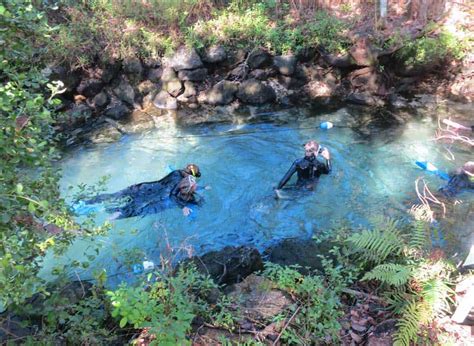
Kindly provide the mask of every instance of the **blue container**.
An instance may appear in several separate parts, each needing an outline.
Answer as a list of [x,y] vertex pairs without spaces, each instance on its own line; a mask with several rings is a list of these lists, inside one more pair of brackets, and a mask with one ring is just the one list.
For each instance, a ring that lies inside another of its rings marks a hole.
[[326,122],[322,122],[320,125],[320,128],[323,129],[331,129],[334,125],[334,124],[328,121],[324,121]]

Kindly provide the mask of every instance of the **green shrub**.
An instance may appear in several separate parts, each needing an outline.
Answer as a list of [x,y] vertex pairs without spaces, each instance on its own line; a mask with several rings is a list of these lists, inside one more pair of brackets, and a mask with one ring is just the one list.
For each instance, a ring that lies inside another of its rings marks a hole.
[[[31,1],[23,0],[3,1],[0,7],[0,18],[2,30],[0,30],[0,72],[0,127],[2,131],[0,138],[0,159],[2,163],[0,170],[0,308],[14,303],[19,304],[36,292],[45,290],[44,282],[37,275],[46,252],[62,253],[78,235],[85,237],[95,235],[103,230],[83,227],[75,222],[59,193],[58,184],[60,173],[53,163],[60,157],[56,149],[55,133],[52,126],[56,116],[54,110],[60,103],[54,96],[62,91],[62,85],[58,83],[48,83],[46,79],[40,72],[44,44],[49,38],[51,31],[46,22],[44,14],[33,6]],[[50,232],[44,225],[54,225],[56,231]]]
[[216,287],[210,279],[198,273],[192,268],[187,269],[181,268],[175,277],[156,273],[157,276],[146,290],[141,287],[132,287],[122,284],[117,290],[107,292],[112,306],[112,317],[118,319],[121,328],[130,325],[136,328],[149,328],[149,334],[154,336],[153,344],[162,345],[190,344],[186,337],[191,329],[191,322],[199,311],[208,309],[207,304],[198,297],[205,294],[208,289]]
[[212,19],[208,20],[200,20],[195,23],[189,31],[188,35],[197,46],[201,47],[219,43],[231,46],[264,45],[268,30],[271,30],[269,18],[266,16],[264,7],[256,5],[243,10],[237,10],[232,6],[216,13]]
[[264,275],[274,282],[278,288],[288,292],[296,299],[297,304],[291,308],[291,312],[296,316],[283,333],[281,338],[285,343],[292,344],[319,344],[325,342],[329,339],[336,343],[338,339],[341,327],[338,320],[342,315],[341,304],[337,295],[341,292],[325,286],[323,278],[315,275],[303,275],[298,272],[299,266],[294,266],[284,267],[271,263],[267,263],[264,271]]
[[317,11],[313,20],[307,22],[304,26],[304,34],[307,46],[312,46],[321,45],[331,53],[345,53],[352,43],[345,34],[349,27],[346,23],[334,17],[323,11]]
[[431,62],[438,62],[447,58],[462,59],[469,50],[469,41],[460,39],[451,33],[443,29],[437,37],[432,37],[424,36],[415,40],[405,42],[403,48],[398,51],[397,56],[403,61],[405,65],[422,65]]

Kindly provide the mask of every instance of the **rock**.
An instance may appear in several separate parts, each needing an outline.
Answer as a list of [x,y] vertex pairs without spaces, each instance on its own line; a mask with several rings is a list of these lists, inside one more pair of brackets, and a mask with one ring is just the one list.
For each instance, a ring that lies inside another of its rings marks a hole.
[[71,109],[67,111],[67,115],[71,126],[77,126],[83,124],[89,119],[92,117],[92,111],[90,107],[86,104],[85,103],[82,103],[78,104],[74,104]]
[[347,102],[359,105],[370,106],[376,106],[383,105],[383,102],[379,99],[369,94],[370,93],[353,93],[349,94],[346,98],[346,102]]
[[323,81],[310,81],[304,88],[305,92],[313,99],[324,98],[328,98],[334,96],[335,94],[336,85],[332,83],[328,83]]
[[368,92],[372,94],[381,95],[387,95],[387,88],[385,84],[384,79],[381,73],[379,73],[377,69],[373,67],[366,67],[364,68],[355,70],[350,73],[347,78],[348,78],[352,86],[352,90],[359,92]]
[[262,104],[275,101],[276,95],[274,90],[270,87],[262,82],[258,81],[254,79],[249,79],[240,84],[237,94],[237,97],[244,102],[252,104]]
[[184,90],[183,83],[179,80],[177,79],[166,82],[164,85],[164,87],[163,89],[167,91],[171,96],[176,97],[180,95]]
[[227,59],[227,54],[224,47],[221,45],[215,45],[210,47],[204,52],[204,53],[202,58],[204,62],[213,64],[222,62]]
[[239,90],[237,84],[229,81],[221,81],[216,84],[206,93],[205,98],[205,102],[214,105],[226,105],[230,103],[234,100],[236,92]]
[[308,62],[312,60],[315,60],[318,56],[319,58],[319,54],[316,48],[314,47],[306,47],[300,50],[299,50],[296,56],[297,60],[303,62]]
[[285,311],[290,305],[294,303],[292,299],[287,296],[284,292],[276,289],[272,289],[272,282],[266,278],[252,274],[246,278],[243,282],[237,284],[232,287],[232,292],[228,294],[230,299],[240,301],[241,313],[243,318],[250,321],[270,321],[276,316]]
[[86,97],[92,97],[98,94],[103,89],[104,85],[103,81],[98,79],[87,79],[82,81],[81,81],[79,85],[76,90],[78,94],[84,95]]
[[199,68],[203,65],[201,60],[199,56],[194,48],[180,47],[173,56],[170,61],[170,65],[174,70],[179,71],[184,69],[189,70]]
[[106,61],[101,61],[100,64],[102,71],[101,76],[101,80],[106,84],[110,83],[113,79],[117,77],[121,69],[121,62],[117,60],[108,60]]
[[389,319],[379,324],[372,333],[369,333],[367,340],[367,346],[389,346],[393,345],[393,341],[392,336],[396,330],[396,325],[397,321],[393,319]]
[[291,55],[287,55],[283,56],[275,56],[273,59],[273,66],[276,68],[279,73],[287,76],[291,76],[294,73],[297,61],[295,56]]
[[270,54],[266,51],[260,48],[257,48],[250,53],[247,59],[248,67],[249,65],[250,69],[254,69],[262,67],[269,64],[271,62],[271,58]]
[[197,101],[196,97],[197,93],[197,91],[193,83],[189,81],[185,81],[184,84],[184,93],[177,97],[178,101],[186,103],[192,102],[196,102]]
[[[155,127],[155,123],[152,116],[147,112],[136,110],[132,112],[132,113],[128,122],[120,126],[121,130],[127,133],[139,133],[151,129]],[[152,113],[154,112],[149,112]]]
[[155,69],[160,67],[161,65],[161,59],[159,58],[149,57],[143,59],[143,64],[145,68],[150,69]]
[[140,60],[136,58],[128,58],[130,59],[126,59],[123,63],[123,69],[126,74],[134,80],[140,80],[143,72],[143,68],[142,64]]
[[271,75],[272,74],[270,70],[266,69],[254,69],[256,70],[252,70],[249,74],[249,77],[252,78],[260,80],[267,80]]
[[255,272],[263,269],[263,263],[260,254],[256,249],[243,246],[235,247],[228,246],[219,251],[213,251],[201,256],[192,258],[184,261],[184,264],[189,263],[194,264],[201,273],[210,275],[210,276],[217,284],[230,284],[238,282]]
[[354,63],[351,56],[348,54],[337,56],[330,54],[321,52],[321,56],[324,61],[331,66],[344,69],[347,68],[354,66]]
[[154,106],[158,108],[159,109],[169,109],[173,110],[178,108],[177,100],[168,93],[162,89],[155,97],[153,101]]
[[320,255],[327,255],[334,244],[330,242],[317,243],[316,241],[309,240],[285,239],[279,243],[265,250],[264,254],[270,262],[286,266],[297,264],[301,265],[303,273],[306,267],[312,270],[322,270],[322,267]]
[[189,70],[180,70],[178,73],[178,78],[183,81],[202,81],[206,79],[207,75],[207,69],[205,68],[197,68],[199,69]]
[[[284,105],[289,106],[291,102],[290,101],[288,96],[293,92],[290,92],[287,87],[283,85],[278,81],[272,78],[268,80],[268,85],[274,90],[276,97],[276,101],[281,104]],[[285,78],[289,78],[291,77],[287,77]]]
[[136,87],[141,95],[146,95],[155,90],[159,88],[158,87],[156,84],[149,80],[146,80],[142,82]]
[[90,142],[96,144],[108,143],[112,143],[118,141],[122,136],[122,132],[114,126],[108,123],[105,123],[97,127],[96,127],[86,134],[86,139]]
[[[153,68],[149,70],[146,76],[147,79],[155,83],[156,83],[160,82],[163,74],[164,69],[160,67],[158,68]],[[176,75],[174,75],[174,78],[176,78]]]
[[356,65],[361,66],[372,66],[376,65],[377,61],[377,57],[372,48],[368,38],[367,37],[359,38],[351,48],[350,53],[351,56]]
[[161,79],[163,82],[167,82],[172,81],[177,79],[177,75],[174,69],[173,69],[169,67],[165,67],[162,72]]
[[109,104],[106,109],[104,113],[104,115],[113,119],[118,120],[122,119],[129,115],[130,111],[128,107],[120,100],[114,97]]
[[121,79],[120,83],[117,87],[113,89],[113,91],[118,98],[123,101],[130,105],[134,105],[135,96],[135,92],[133,88],[128,82],[126,79]]
[[449,95],[451,99],[462,102],[466,103],[470,103],[474,101],[474,53],[470,53],[462,62],[463,66],[459,74],[456,76],[449,89]]
[[142,108],[145,109],[151,107],[153,103],[153,100],[160,90],[159,88],[155,90],[154,90],[148,94],[143,97],[142,102]]
[[391,94],[388,100],[389,102],[389,106],[393,108],[394,109],[402,109],[407,108],[409,107],[407,99],[397,94]]
[[91,105],[94,107],[98,108],[102,108],[106,106],[108,104],[109,100],[107,93],[102,91],[103,92],[101,92],[92,98]]
[[81,81],[81,77],[79,71],[73,71],[63,66],[53,66],[47,68],[42,71],[42,74],[51,81],[62,81],[66,89],[66,93],[73,93]]

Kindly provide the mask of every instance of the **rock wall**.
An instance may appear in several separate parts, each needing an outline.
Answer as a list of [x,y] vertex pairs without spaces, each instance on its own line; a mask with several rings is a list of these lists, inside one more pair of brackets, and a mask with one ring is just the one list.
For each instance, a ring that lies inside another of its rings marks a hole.
[[[374,48],[366,38],[359,38],[346,56],[334,56],[326,52],[323,48],[307,49],[296,55],[273,56],[263,48],[258,47],[248,51],[242,50],[227,52],[223,46],[214,46],[198,53],[195,49],[180,47],[173,56],[145,62],[138,59],[130,59],[126,61],[106,61],[82,71],[71,71],[61,66],[51,67],[45,71],[51,80],[62,80],[67,90],[64,96],[64,112],[59,122],[59,131],[74,131],[102,117],[107,118],[110,131],[120,136],[121,129],[114,122],[128,120],[134,111],[150,110],[205,109],[222,106],[247,104],[251,105],[278,104],[285,106],[299,105],[303,103],[315,103],[347,102],[370,107],[389,106],[396,108],[405,107],[406,103],[401,95],[408,96],[433,69],[419,67],[414,70],[400,69],[395,57]],[[472,102],[472,59],[467,59],[467,64],[457,68],[458,74],[453,72],[438,84],[444,86],[433,92],[444,92],[458,100]],[[446,86],[450,78],[453,85]]]

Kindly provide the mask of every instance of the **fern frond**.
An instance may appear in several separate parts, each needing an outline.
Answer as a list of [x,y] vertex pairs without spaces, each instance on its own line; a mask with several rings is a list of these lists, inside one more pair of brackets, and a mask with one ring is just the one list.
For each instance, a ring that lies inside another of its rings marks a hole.
[[411,301],[413,298],[412,294],[406,292],[406,287],[402,286],[403,287],[394,287],[390,290],[388,290],[380,295],[385,299],[388,304],[390,308],[396,315],[400,315],[404,311],[407,301]]
[[422,298],[431,308],[434,315],[442,314],[449,311],[450,307],[449,304],[453,302],[451,297],[455,292],[447,285],[445,281],[439,278],[434,278],[423,283],[422,290],[420,294]]
[[389,263],[383,264],[377,266],[370,271],[365,274],[362,280],[377,280],[383,283],[399,287],[405,285],[409,280],[411,276],[412,272],[411,267],[404,265]]
[[354,234],[349,237],[348,240],[355,249],[359,252],[361,256],[369,261],[377,264],[382,262],[390,255],[398,255],[402,252],[404,245],[403,239],[401,233],[396,229],[390,228],[383,230],[378,229],[370,230],[365,230],[360,233]]
[[426,222],[417,220],[413,223],[410,234],[409,239],[409,248],[416,249],[420,250],[426,248],[430,241],[429,226]]
[[398,329],[394,336],[394,346],[409,346],[412,341],[415,342],[417,339],[417,335],[420,329],[420,320],[421,314],[420,307],[418,303],[413,301],[406,305],[397,324]]

